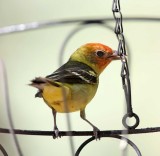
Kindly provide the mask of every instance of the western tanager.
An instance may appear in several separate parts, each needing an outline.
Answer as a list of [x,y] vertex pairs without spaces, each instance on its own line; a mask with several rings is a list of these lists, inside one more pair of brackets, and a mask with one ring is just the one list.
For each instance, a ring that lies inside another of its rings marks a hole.
[[42,77],[38,77],[31,81],[31,86],[38,88],[38,92],[36,93],[35,97],[43,98],[45,102],[52,110],[54,118],[54,125],[55,137],[59,137],[59,131],[57,127],[56,120],[56,112],[64,113],[68,113],[78,111],[80,111],[80,115],[82,119],[89,123],[93,128],[94,134],[96,138],[98,133],[99,129],[86,119],[85,112],[86,105],[90,102],[95,95],[99,82],[99,76],[105,68],[112,60],[116,60],[120,59],[116,51],[114,51],[109,47],[99,43],[89,43],[82,46],[75,51],[71,56],[68,61],[54,72],[44,78]]

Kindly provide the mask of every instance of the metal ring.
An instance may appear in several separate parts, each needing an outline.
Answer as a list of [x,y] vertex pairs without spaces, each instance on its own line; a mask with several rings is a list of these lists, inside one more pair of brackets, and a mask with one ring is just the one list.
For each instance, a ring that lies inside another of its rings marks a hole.
[[[123,126],[128,129],[134,129],[138,126],[140,121],[138,115],[134,113],[130,114],[128,113],[126,114],[125,114],[122,120]],[[134,125],[130,126],[128,125],[126,120],[128,119],[126,118],[131,118],[134,117],[136,121]]]
[[[140,151],[136,145],[130,140],[129,139],[119,135],[114,135],[116,136],[106,136],[109,137],[114,138],[122,140],[124,140],[134,149],[137,154],[137,156],[142,156],[141,152]],[[75,156],[79,156],[80,153],[85,146],[92,141],[96,139],[95,138],[93,135],[92,137],[88,139],[80,145],[80,146],[77,150],[75,154]]]

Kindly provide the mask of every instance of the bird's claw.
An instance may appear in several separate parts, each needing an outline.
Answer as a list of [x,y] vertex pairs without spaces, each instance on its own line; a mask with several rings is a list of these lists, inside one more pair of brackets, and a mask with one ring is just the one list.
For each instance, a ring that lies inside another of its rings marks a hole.
[[95,140],[99,139],[100,141],[100,134],[99,133],[100,131],[97,127],[93,127],[93,134],[95,138]]
[[58,128],[54,128],[53,139],[55,139],[59,137],[60,138],[61,138],[60,131],[59,132]]

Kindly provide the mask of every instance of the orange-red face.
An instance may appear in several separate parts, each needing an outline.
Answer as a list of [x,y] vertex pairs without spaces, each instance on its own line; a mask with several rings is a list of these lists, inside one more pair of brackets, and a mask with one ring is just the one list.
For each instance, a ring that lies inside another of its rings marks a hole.
[[77,50],[71,57],[71,58],[75,58],[79,61],[89,65],[90,66],[99,74],[103,71],[106,66],[113,60],[115,60],[119,59],[119,57],[116,51],[114,51],[109,47],[105,45],[98,43],[89,43],[82,46],[78,49]]

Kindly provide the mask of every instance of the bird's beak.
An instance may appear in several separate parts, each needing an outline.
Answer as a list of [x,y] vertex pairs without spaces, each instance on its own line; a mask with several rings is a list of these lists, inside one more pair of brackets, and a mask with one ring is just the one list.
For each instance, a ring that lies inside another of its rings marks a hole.
[[111,58],[113,60],[120,60],[121,59],[119,55],[118,56],[118,51],[114,50],[113,51],[112,55],[109,56],[109,58]]

